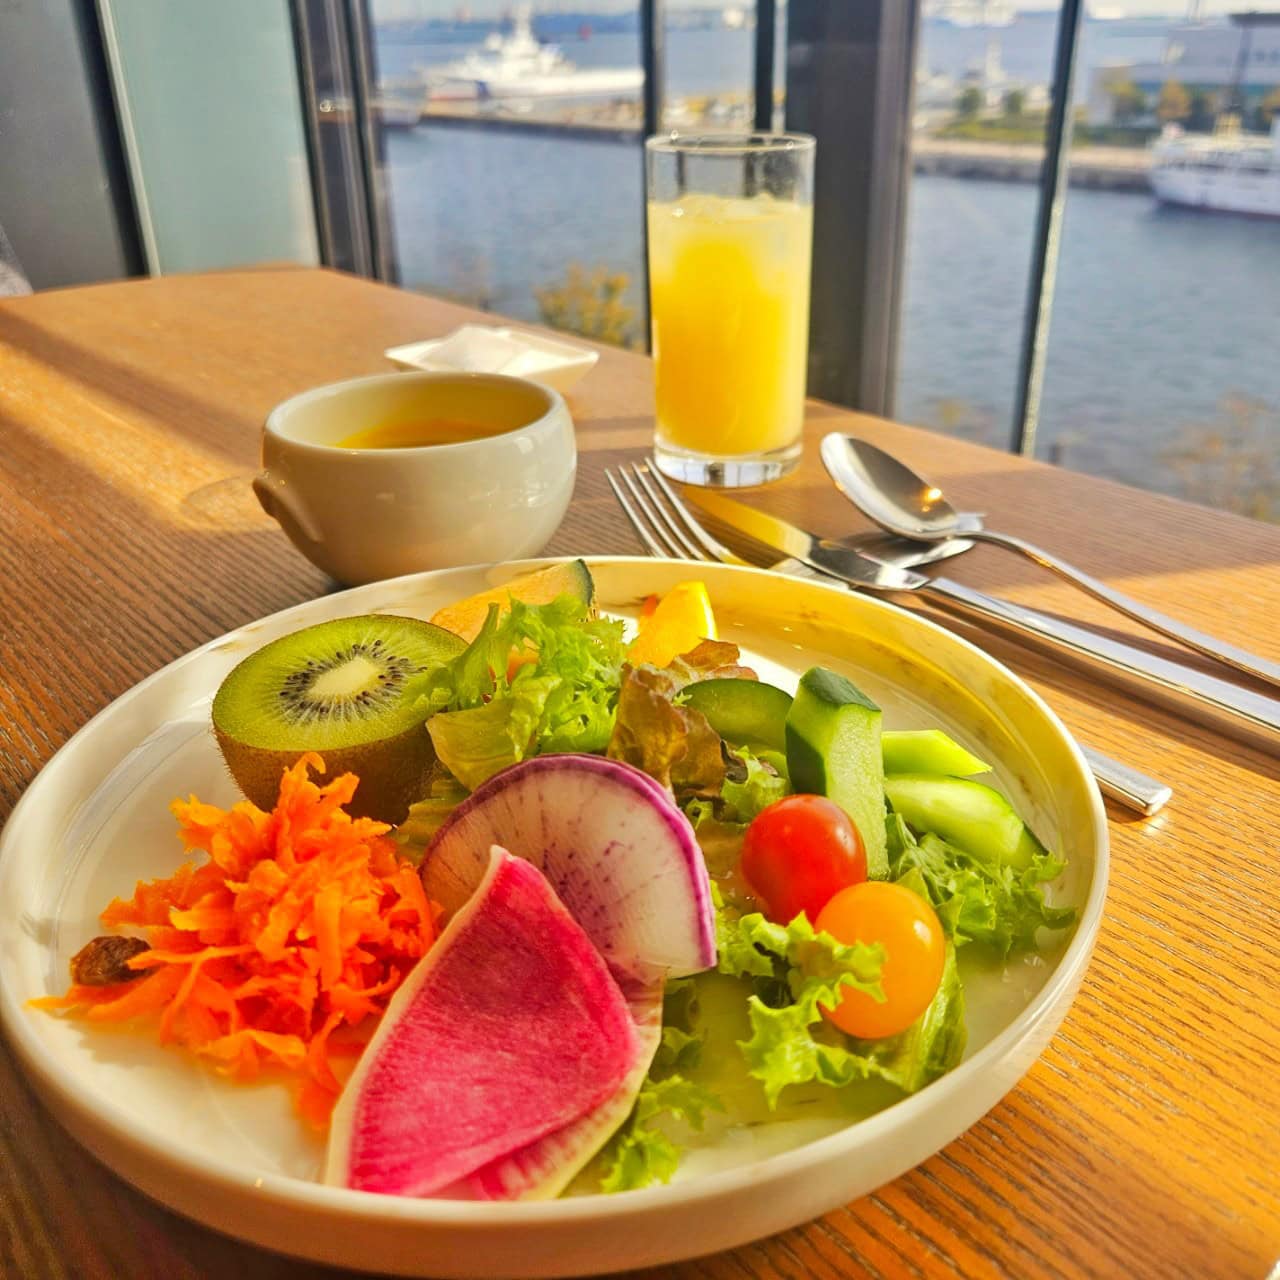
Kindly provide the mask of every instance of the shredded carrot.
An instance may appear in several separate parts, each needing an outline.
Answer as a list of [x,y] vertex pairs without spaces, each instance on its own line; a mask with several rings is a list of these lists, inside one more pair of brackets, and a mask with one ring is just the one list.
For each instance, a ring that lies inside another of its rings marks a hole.
[[153,948],[128,960],[144,977],[106,987],[72,986],[66,995],[32,1002],[49,1010],[71,1010],[100,1023],[158,1015],[158,1036],[214,1063],[217,1069],[240,1079],[252,1079],[266,1063],[300,1076],[296,1104],[306,1121],[324,1130],[341,1086],[331,1061],[357,1052],[403,978],[434,941],[434,911],[411,864],[400,859],[384,824],[344,812],[359,780],[349,773],[318,787],[307,771],[325,772],[322,758],[311,752],[284,774],[277,804],[269,814],[244,801],[225,811],[192,798],[172,804],[185,849],[205,852],[208,861],[186,863],[167,879],[138,883],[130,900],[116,899],[101,913],[104,926],[141,928]]

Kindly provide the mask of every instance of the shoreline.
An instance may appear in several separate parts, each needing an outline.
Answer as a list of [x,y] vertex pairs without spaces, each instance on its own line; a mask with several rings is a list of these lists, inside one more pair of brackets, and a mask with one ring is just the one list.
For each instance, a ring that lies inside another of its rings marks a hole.
[[[918,173],[1009,182],[1038,183],[1045,153],[1043,146],[939,138],[918,132],[912,138],[912,167]],[[499,115],[477,110],[472,104],[439,105],[421,118],[424,126],[549,136],[580,141],[639,143],[641,129],[624,116],[609,120],[528,115]],[[1144,148],[1094,146],[1072,148],[1068,174],[1069,186],[1123,192],[1149,192],[1150,153]]]

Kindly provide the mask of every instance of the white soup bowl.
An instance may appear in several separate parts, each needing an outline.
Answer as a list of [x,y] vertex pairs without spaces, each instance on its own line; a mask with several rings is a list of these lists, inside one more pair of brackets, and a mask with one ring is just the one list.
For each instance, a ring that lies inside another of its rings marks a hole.
[[[295,547],[320,569],[343,584],[356,585],[426,570],[527,557],[540,552],[561,522],[573,492],[576,470],[575,427],[560,394],[526,379],[491,374],[422,372],[374,375],[316,388],[288,399],[270,412],[263,430],[262,470],[252,484],[263,509],[278,521]],[[348,448],[339,443],[365,429],[411,423],[434,417],[476,423],[478,436],[461,442],[410,447]]]

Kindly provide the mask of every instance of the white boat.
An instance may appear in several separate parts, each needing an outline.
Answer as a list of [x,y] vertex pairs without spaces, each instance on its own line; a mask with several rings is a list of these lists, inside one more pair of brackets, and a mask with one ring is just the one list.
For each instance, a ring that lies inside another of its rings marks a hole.
[[959,28],[983,27],[987,28],[1012,26],[1018,15],[1013,0],[924,0],[923,18]]
[[1273,120],[1270,136],[1242,134],[1235,123],[1225,123],[1212,135],[1186,135],[1176,126],[1168,126],[1154,145],[1150,175],[1152,190],[1160,201],[1183,206],[1258,216],[1280,217],[1280,115]]
[[643,70],[639,67],[579,69],[556,45],[540,43],[533,33],[531,5],[520,5],[516,12],[512,32],[505,36],[494,33],[488,37],[481,48],[451,62],[423,70],[429,97],[436,101],[480,99],[532,99],[536,98],[581,99],[625,97],[637,95],[643,86]]

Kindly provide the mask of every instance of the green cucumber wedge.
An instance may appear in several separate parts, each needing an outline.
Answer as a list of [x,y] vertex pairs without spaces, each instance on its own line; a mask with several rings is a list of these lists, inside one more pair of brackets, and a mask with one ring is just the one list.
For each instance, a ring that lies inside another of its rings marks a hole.
[[966,779],[920,774],[888,775],[883,782],[886,797],[893,810],[919,833],[930,832],[990,866],[1008,866],[1018,871],[1027,867],[1035,856],[1046,851],[1005,797],[988,786]]
[[827,796],[841,806],[853,821],[866,849],[869,877],[882,880],[889,874],[886,846],[884,776],[881,747],[881,710],[846,678],[824,668],[814,668],[803,675],[786,721],[786,757],[793,791]]
[[732,745],[764,748],[780,752],[785,751],[785,723],[792,704],[792,697],[781,689],[761,681],[723,677],[698,682],[685,689],[685,705],[701,712],[720,737]]
[[988,772],[991,766],[969,752],[940,729],[884,731],[881,736],[885,774],[932,774],[961,777]]

